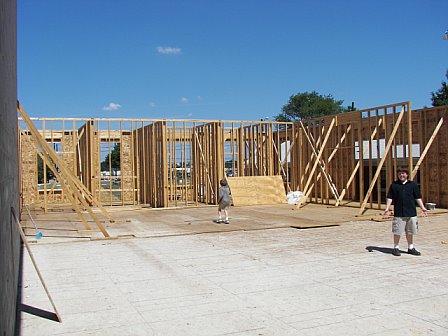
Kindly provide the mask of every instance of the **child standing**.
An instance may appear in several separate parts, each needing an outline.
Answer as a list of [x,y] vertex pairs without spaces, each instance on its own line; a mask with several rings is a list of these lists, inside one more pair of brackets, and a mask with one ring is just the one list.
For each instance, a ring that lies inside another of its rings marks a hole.
[[[230,205],[230,190],[227,183],[226,179],[222,179],[220,182],[221,187],[220,187],[219,191],[218,200],[218,213],[219,217],[216,223],[220,223],[224,222],[225,224],[229,224],[228,209]],[[224,211],[225,218],[223,221],[222,214]]]

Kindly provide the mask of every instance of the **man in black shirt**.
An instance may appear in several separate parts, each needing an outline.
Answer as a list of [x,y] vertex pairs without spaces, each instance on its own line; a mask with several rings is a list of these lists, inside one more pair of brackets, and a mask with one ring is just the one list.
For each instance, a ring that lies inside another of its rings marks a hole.
[[418,227],[416,203],[421,207],[423,217],[427,215],[427,210],[422,202],[420,190],[416,183],[408,180],[408,170],[404,168],[397,169],[398,179],[392,183],[387,193],[386,208],[383,214],[388,217],[390,214],[390,207],[393,202],[394,208],[394,216],[392,224],[392,230],[394,237],[394,246],[392,254],[395,256],[400,256],[399,243],[402,234],[405,232],[408,245],[408,253],[414,255],[421,255],[421,253],[415,249],[413,242],[413,236],[417,233]]

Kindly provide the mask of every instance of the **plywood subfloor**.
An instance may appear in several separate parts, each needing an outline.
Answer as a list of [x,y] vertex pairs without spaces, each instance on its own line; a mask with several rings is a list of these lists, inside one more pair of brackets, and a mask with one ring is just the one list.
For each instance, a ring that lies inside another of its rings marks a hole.
[[[368,209],[363,216],[358,216],[359,208],[346,206],[338,207],[314,204],[308,204],[299,209],[287,204],[280,204],[276,205],[260,205],[237,207],[231,207],[229,211],[230,217],[230,224],[217,224],[215,221],[217,217],[217,206],[206,206],[194,208],[162,209],[149,209],[137,208],[133,210],[115,211],[110,214],[116,221],[112,223],[107,222],[103,223],[111,236],[120,238],[145,237],[154,237],[238,231],[264,230],[289,227],[303,229],[325,227],[329,229],[336,225],[348,225],[352,222],[357,222],[365,220],[386,221],[391,219],[383,219],[381,215],[382,210]],[[43,239],[35,239],[36,232],[31,222],[24,219],[22,223],[26,228],[26,233],[30,240],[40,243],[71,240],[102,239],[102,234],[98,231],[85,231],[77,215],[73,213],[46,213],[35,214],[35,221],[39,232],[43,233]],[[441,213],[447,213],[442,209],[437,209],[428,216],[435,216]]]

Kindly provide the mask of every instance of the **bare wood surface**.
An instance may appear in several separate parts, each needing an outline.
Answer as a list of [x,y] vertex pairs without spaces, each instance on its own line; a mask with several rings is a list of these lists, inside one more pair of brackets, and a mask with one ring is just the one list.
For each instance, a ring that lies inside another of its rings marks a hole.
[[410,179],[413,180],[420,166],[432,144],[444,121],[442,117],[438,123],[431,136],[422,153],[421,153],[420,157],[413,170],[410,176]]
[[227,177],[232,196],[234,206],[256,205],[265,204],[282,204],[286,203],[286,195],[282,177],[283,176],[277,175],[275,176],[257,176],[235,177]]
[[374,176],[370,184],[368,191],[367,191],[363,202],[360,209],[359,214],[363,213],[371,193],[379,175],[381,171],[382,166],[388,154],[395,136],[399,127],[405,111],[403,107],[398,117],[387,144],[382,158],[377,168]]

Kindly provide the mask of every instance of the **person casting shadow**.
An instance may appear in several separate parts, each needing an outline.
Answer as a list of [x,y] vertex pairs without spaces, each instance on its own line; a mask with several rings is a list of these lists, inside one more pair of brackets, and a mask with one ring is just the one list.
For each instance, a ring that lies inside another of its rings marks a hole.
[[408,245],[408,249],[407,253],[413,255],[418,256],[422,254],[414,248],[414,235],[416,235],[418,230],[418,224],[416,207],[416,203],[419,205],[422,211],[422,216],[427,217],[427,210],[422,202],[420,190],[416,183],[408,180],[409,173],[407,169],[401,167],[397,171],[398,179],[390,185],[386,198],[386,208],[383,214],[386,218],[390,216],[390,208],[393,203],[394,209],[394,215],[392,223],[393,240],[394,246],[392,252],[393,256],[400,256],[401,252],[399,248],[400,239],[403,233],[405,233]]

